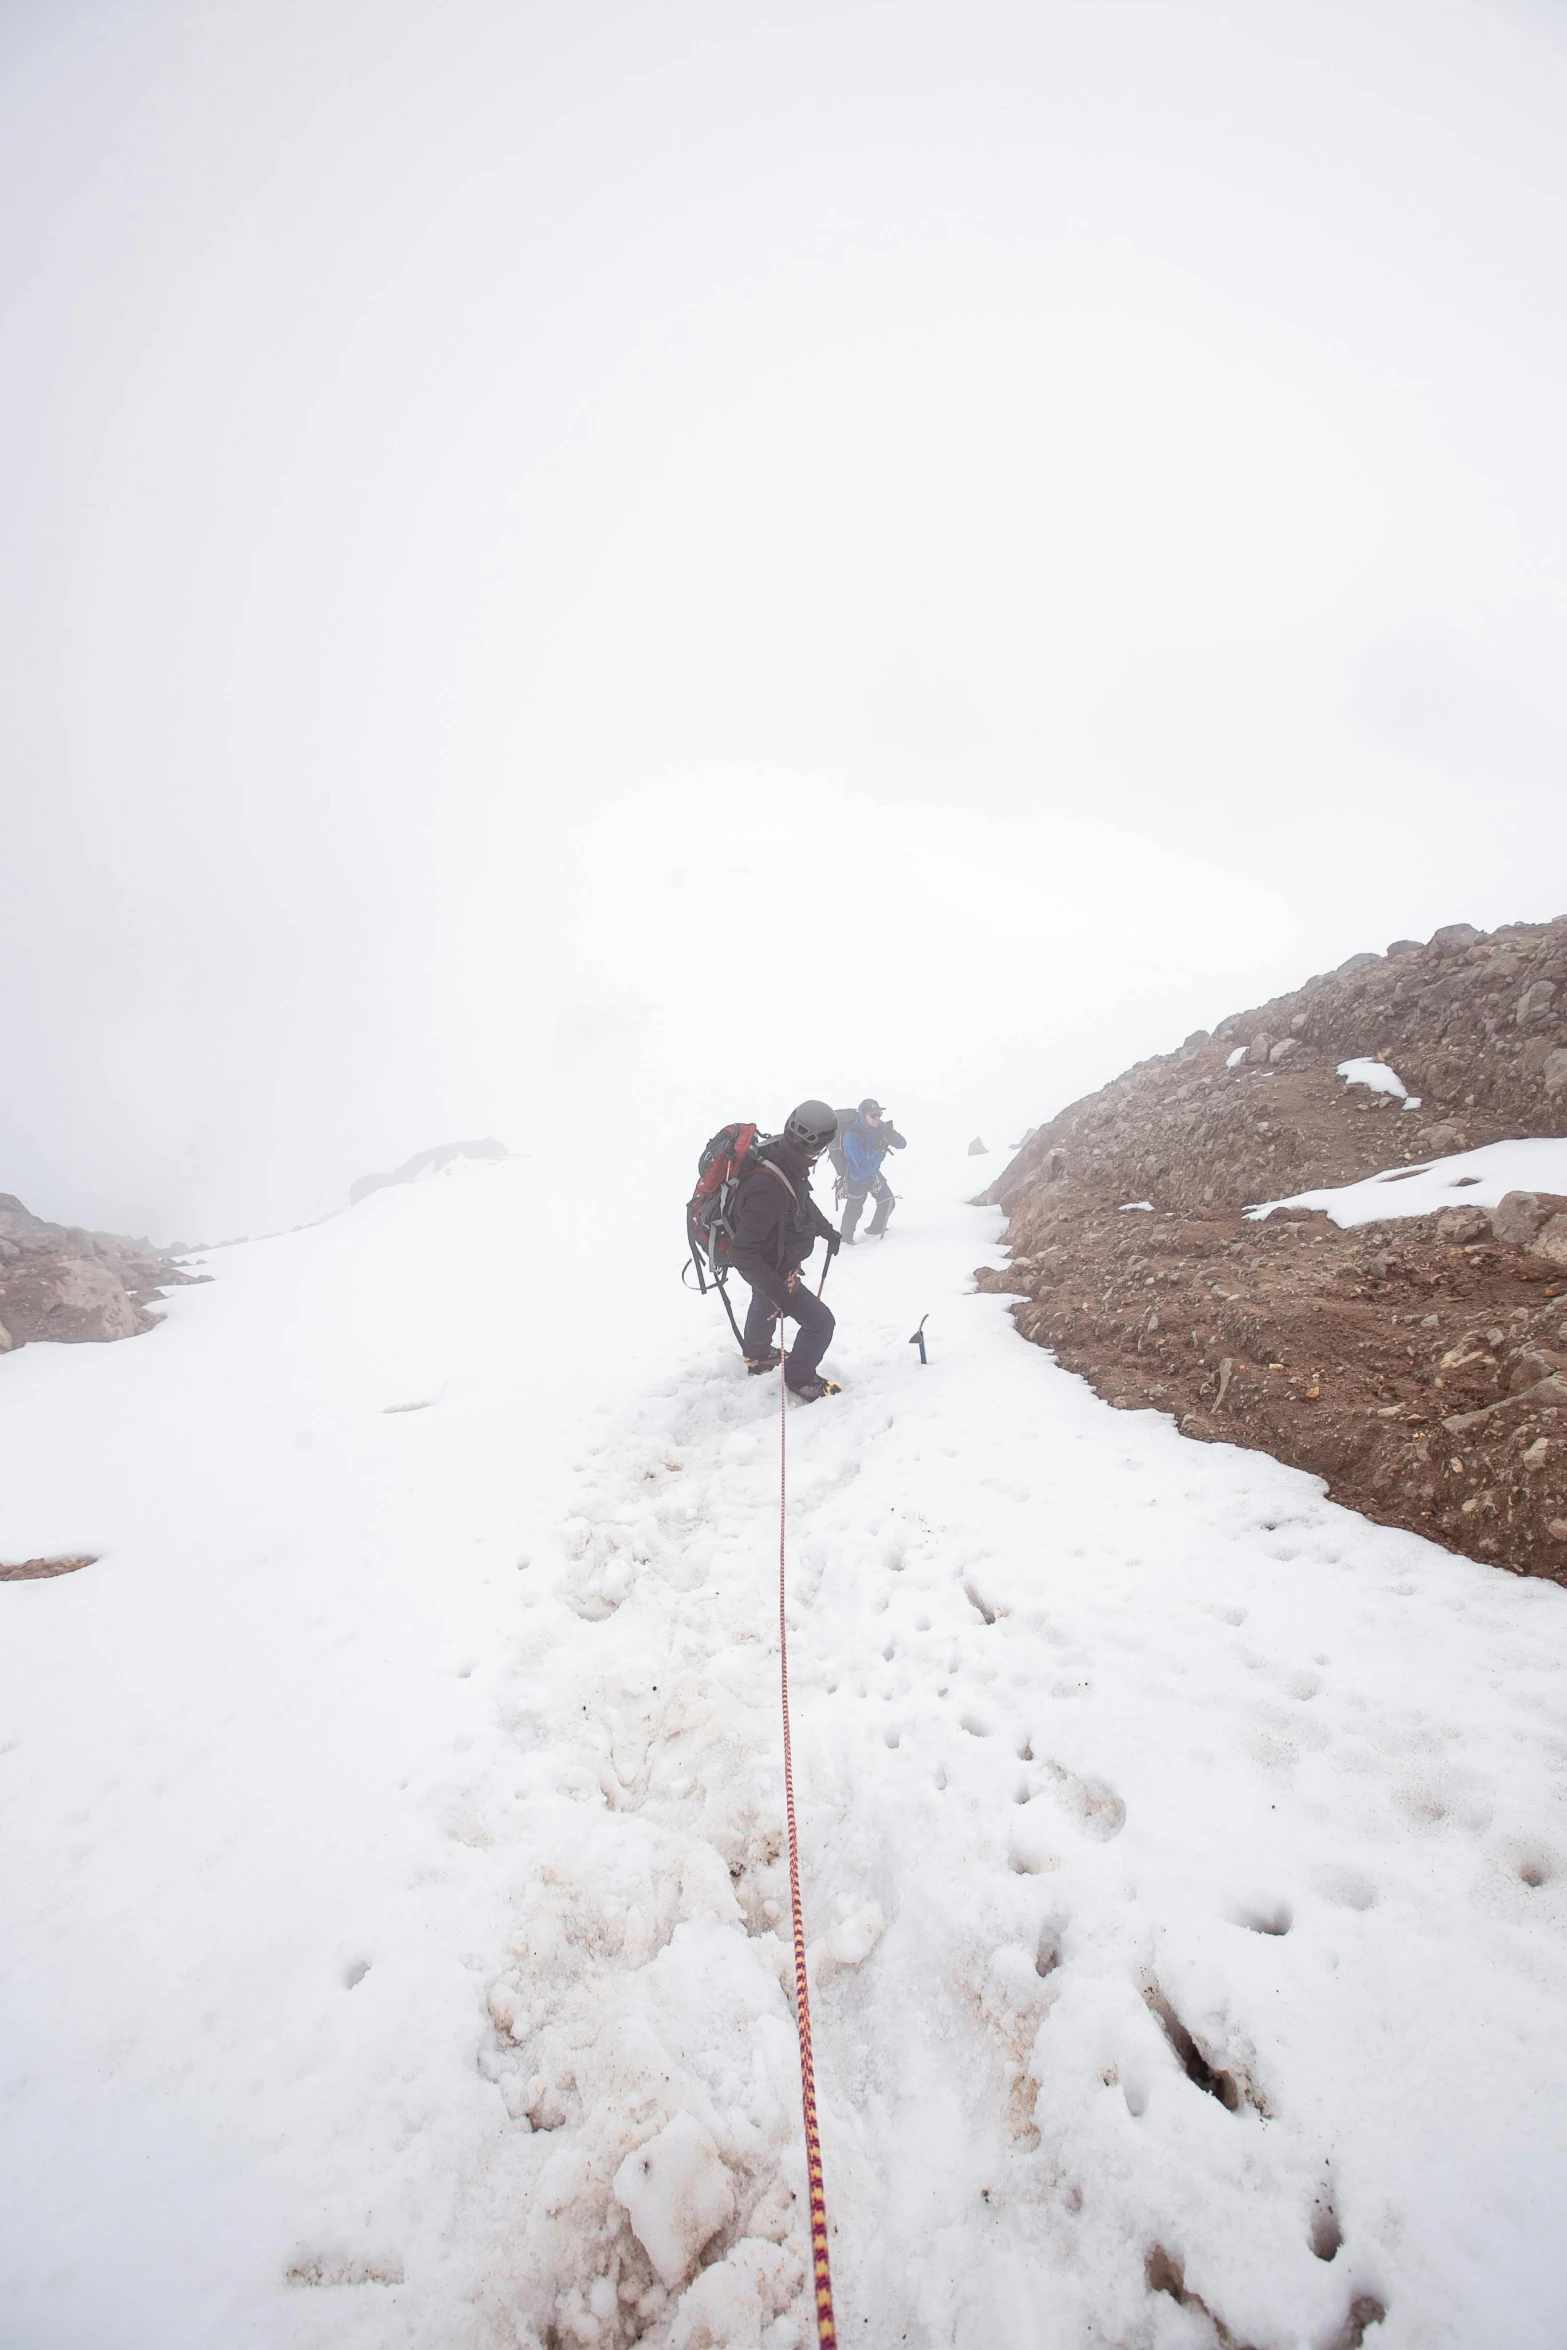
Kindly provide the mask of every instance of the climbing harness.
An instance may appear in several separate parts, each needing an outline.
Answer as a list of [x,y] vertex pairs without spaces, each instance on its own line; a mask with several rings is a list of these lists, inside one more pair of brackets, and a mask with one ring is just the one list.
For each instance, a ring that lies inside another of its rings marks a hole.
[[795,1967],[796,2002],[818,2350],[836,2350],[823,2170],[816,2107],[796,1817],[793,1787],[788,1681],[786,1603],[786,1511],[787,1349],[780,1344],[779,1634],[784,1776]]

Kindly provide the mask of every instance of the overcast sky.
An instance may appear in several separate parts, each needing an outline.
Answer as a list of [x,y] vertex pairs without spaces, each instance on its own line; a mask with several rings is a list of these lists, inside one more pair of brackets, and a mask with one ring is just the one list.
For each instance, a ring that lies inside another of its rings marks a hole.
[[1510,0],[789,0],[569,0],[0,0],[0,1008],[0,1183],[41,1212],[187,1239],[292,1222],[426,1143],[572,1118],[626,1150],[649,1119],[697,1145],[720,1120],[876,1089],[908,1120],[982,1130],[995,1146],[1137,1058],[1367,945],[1567,909],[1567,14]]

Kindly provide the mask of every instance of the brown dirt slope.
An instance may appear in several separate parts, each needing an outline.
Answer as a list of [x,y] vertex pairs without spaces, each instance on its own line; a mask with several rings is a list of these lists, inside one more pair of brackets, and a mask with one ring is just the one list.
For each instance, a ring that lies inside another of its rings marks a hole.
[[[1007,1208],[1011,1266],[979,1276],[984,1286],[1019,1295],[1018,1327],[1117,1406],[1169,1410],[1189,1437],[1256,1446],[1323,1477],[1336,1500],[1502,1566],[1567,1578],[1567,1200],[1512,1198],[1494,1217],[1466,1208],[1341,1232],[1322,1215],[1280,1210],[1259,1224],[1242,1217],[1244,1206],[1513,1136],[1561,1135],[1567,1127],[1567,918],[1482,935],[1462,924],[1350,963],[1132,1070],[1036,1130],[985,1197]],[[1338,1061],[1382,1055],[1422,1106],[1342,1083]]]

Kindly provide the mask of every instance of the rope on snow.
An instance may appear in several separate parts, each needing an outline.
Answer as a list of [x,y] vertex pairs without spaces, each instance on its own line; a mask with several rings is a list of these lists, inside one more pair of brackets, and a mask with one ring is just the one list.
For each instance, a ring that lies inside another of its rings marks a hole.
[[779,1317],[780,1385],[779,1631],[784,1771],[804,2135],[806,2154],[818,2350],[836,2350],[823,2169],[816,2105],[796,1818],[793,1785],[788,1680],[786,1605],[786,1508],[787,1348],[784,1343],[784,1320]]

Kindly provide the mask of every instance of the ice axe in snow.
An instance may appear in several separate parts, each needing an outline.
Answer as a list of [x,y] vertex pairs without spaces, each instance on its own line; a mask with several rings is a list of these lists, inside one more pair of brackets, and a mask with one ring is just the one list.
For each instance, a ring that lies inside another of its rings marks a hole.
[[920,1363],[924,1366],[928,1361],[924,1332],[925,1324],[928,1319],[928,1314],[922,1315],[920,1324],[907,1342],[918,1347]]

